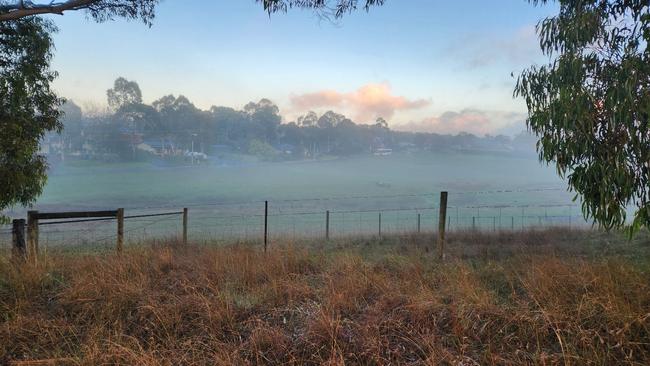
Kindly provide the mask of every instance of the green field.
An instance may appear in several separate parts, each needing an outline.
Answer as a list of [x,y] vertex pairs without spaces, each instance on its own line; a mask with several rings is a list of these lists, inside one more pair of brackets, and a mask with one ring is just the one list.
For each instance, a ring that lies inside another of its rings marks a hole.
[[[53,169],[44,192],[36,205],[41,207],[56,206],[120,206],[133,207],[164,203],[181,205],[195,203],[234,201],[269,200],[358,195],[388,195],[408,193],[426,193],[447,190],[451,192],[482,191],[506,189],[564,188],[563,184],[552,168],[542,166],[534,159],[499,156],[421,153],[417,154],[398,154],[386,157],[364,156],[345,159],[275,163],[245,163],[229,166],[158,167],[144,163],[91,164],[87,162],[69,161]],[[568,195],[555,191],[548,195],[529,192],[498,197],[486,197],[491,203],[500,200],[509,203],[548,202],[565,202]]]
[[[96,163],[68,160],[53,167],[46,188],[34,208],[43,211],[105,209],[125,208],[128,214],[156,213],[190,207],[191,226],[190,235],[197,239],[249,239],[259,237],[263,226],[263,201],[269,200],[270,232],[272,237],[322,236],[325,229],[325,211],[331,211],[331,232],[333,236],[379,233],[379,212],[382,216],[382,232],[416,231],[419,214],[423,231],[435,231],[438,212],[438,191],[450,191],[448,218],[449,230],[476,227],[484,229],[510,229],[537,226],[572,225],[580,221],[578,208],[566,206],[572,203],[571,196],[552,168],[543,166],[535,159],[504,156],[469,154],[402,153],[384,157],[369,156],[313,161],[281,162],[259,162],[247,160],[234,160],[207,165],[163,167],[147,163]],[[112,222],[65,226],[59,225],[43,228],[43,239],[55,242],[91,242],[111,235],[114,231]],[[162,220],[127,220],[128,239],[143,240],[158,236],[173,236],[179,234],[179,217],[169,217]],[[24,208],[8,213],[15,217],[25,217]]]

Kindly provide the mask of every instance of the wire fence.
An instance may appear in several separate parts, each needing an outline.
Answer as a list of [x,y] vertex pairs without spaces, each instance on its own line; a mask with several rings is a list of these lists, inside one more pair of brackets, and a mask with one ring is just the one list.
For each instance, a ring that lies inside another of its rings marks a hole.
[[[407,233],[429,233],[437,231],[439,218],[439,193],[323,197],[268,201],[267,227],[269,240],[312,238],[337,238],[353,236],[374,236]],[[568,227],[586,227],[592,225],[583,218],[578,204],[571,202],[542,202],[524,203],[520,200],[507,201],[515,194],[524,195],[534,192],[554,192],[559,189],[546,189],[461,192],[449,192],[449,203],[447,207],[446,231],[473,230],[491,231],[532,229],[561,226]],[[264,235],[265,201],[242,202],[209,202],[184,206],[189,208],[188,240],[195,242],[261,241]],[[95,249],[114,249],[117,224],[115,218],[96,218],[40,222],[39,238],[40,248],[77,247],[91,247]],[[125,208],[124,242],[129,245],[151,241],[181,238],[183,227],[179,206],[161,205]],[[0,248],[11,248],[12,233],[10,225],[0,225]]]

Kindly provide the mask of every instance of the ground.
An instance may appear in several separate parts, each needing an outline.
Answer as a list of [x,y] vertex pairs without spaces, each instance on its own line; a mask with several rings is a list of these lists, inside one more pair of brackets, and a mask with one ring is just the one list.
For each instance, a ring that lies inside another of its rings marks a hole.
[[554,229],[541,231],[489,233],[455,233],[448,239],[446,260],[436,260],[430,235],[418,235],[276,243],[265,254],[256,243],[236,243],[226,246],[184,246],[171,242],[132,247],[122,254],[82,255],[50,252],[36,267],[12,265],[6,253],[0,261],[0,363],[27,365],[26,360],[49,360],[54,364],[127,364],[152,365],[203,364],[458,365],[551,365],[556,364],[641,365],[650,363],[650,243],[646,232],[631,241],[618,234]]

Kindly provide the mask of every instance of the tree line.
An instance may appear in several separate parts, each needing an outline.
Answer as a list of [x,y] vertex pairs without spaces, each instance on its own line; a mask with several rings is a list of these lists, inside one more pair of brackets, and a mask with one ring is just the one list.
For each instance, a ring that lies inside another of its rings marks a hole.
[[180,151],[194,151],[210,154],[216,147],[246,154],[257,155],[264,159],[287,159],[316,158],[320,156],[344,156],[390,150],[413,149],[435,151],[490,151],[501,152],[518,151],[517,147],[526,142],[523,137],[513,140],[504,135],[480,137],[467,133],[452,135],[404,132],[391,130],[385,120],[380,117],[372,124],[359,124],[342,114],[334,111],[327,111],[321,114],[311,111],[283,124],[279,107],[267,98],[248,103],[240,109],[221,106],[213,106],[207,110],[199,109],[185,96],[166,95],[149,104],[143,103],[141,90],[137,82],[119,77],[107,92],[108,113],[90,117],[83,116],[81,109],[71,100],[62,106],[64,128],[61,136],[66,152],[90,150],[98,156],[109,154],[123,160],[141,159],[142,154],[135,154],[137,144],[162,141]]

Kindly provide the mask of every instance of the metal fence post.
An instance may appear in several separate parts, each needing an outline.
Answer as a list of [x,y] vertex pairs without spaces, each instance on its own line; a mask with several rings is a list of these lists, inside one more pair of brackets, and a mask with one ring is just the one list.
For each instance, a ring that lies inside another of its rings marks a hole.
[[117,239],[116,248],[118,253],[121,253],[123,249],[124,235],[124,209],[122,208],[118,208],[117,211],[116,215],[117,221]]
[[419,212],[417,215],[417,233],[420,233],[421,231],[421,215]]
[[184,208],[183,211],[182,223],[183,225],[183,231],[182,236],[184,246],[185,244],[186,246],[188,242],[187,238],[188,226],[188,208]]
[[326,235],[326,240],[329,240],[330,238],[330,212],[328,209],[326,212],[326,223],[325,227]]
[[264,220],[264,252],[267,252],[268,236],[268,201],[265,201]]

